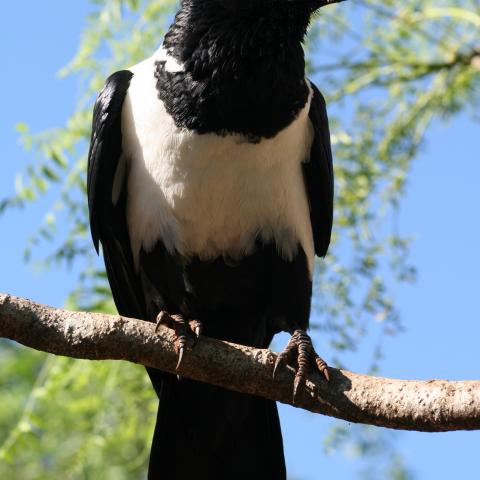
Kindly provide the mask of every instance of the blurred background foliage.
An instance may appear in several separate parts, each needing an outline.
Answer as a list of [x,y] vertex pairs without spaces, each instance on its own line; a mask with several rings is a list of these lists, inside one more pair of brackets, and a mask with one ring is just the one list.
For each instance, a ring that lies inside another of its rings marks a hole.
[[[480,62],[480,5],[477,0],[409,0],[399,1],[353,0],[323,9],[312,24],[306,47],[310,75],[327,97],[334,150],[336,181],[336,212],[333,245],[326,261],[317,264],[314,327],[327,336],[334,352],[358,349],[374,323],[386,335],[395,335],[403,326],[388,286],[393,282],[414,282],[416,269],[407,261],[411,239],[398,230],[397,217],[413,160],[421,148],[425,133],[433,119],[447,118],[463,110],[479,115],[471,106],[479,104]],[[0,412],[0,477],[28,479],[133,479],[144,478],[156,407],[155,398],[142,368],[131,365],[108,362],[85,362],[53,357],[0,340],[2,408]],[[17,126],[26,148],[38,152],[37,160],[15,179],[15,194],[0,201],[0,213],[10,208],[25,208],[52,190],[56,198],[40,226],[26,242],[25,260],[35,259],[35,247],[45,241],[51,245],[51,254],[41,260],[45,267],[81,265],[78,286],[66,300],[67,308],[114,312],[102,263],[94,256],[88,231],[85,176],[92,104],[106,77],[113,71],[127,67],[150,55],[157,47],[178,3],[172,0],[91,0],[95,10],[88,19],[76,56],[61,71],[62,76],[76,76],[84,92],[75,113],[61,127],[33,134],[24,123]],[[409,478],[410,474],[383,431],[360,426],[347,436],[341,424],[335,424],[327,441],[328,449],[353,448],[358,454],[388,457],[388,465],[372,462],[372,470],[361,472],[364,478]],[[381,341],[372,355],[371,371],[378,369],[381,353]]]

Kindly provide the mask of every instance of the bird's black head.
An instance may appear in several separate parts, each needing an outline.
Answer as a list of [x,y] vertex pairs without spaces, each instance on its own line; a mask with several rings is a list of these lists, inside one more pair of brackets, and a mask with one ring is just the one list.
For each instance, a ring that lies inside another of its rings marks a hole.
[[322,6],[344,0],[183,0],[179,11],[163,42],[163,46],[169,56],[173,57],[181,69],[169,71],[165,60],[158,61],[156,69],[157,87],[159,94],[177,125],[202,133],[239,133],[255,139],[272,137],[291,122],[305,105],[310,93],[305,77],[305,63],[302,43],[312,14]]
[[[283,29],[284,32],[292,35],[297,40],[301,41],[305,33],[312,14],[323,6],[343,0],[207,0],[207,4],[210,1],[218,9],[225,9],[233,19],[246,20],[254,24],[260,21],[267,27],[272,28],[276,26]],[[194,3],[199,0],[190,0]],[[205,4],[205,0],[199,2]]]
[[263,11],[270,12],[279,9],[295,10],[299,12],[303,11],[311,14],[313,12],[324,6],[331,4],[340,2],[345,0],[183,0],[181,4],[197,4],[206,5],[210,4],[214,5],[218,8],[224,8],[229,9],[232,13],[241,15],[247,12],[259,12]]
[[323,6],[340,2],[345,0],[182,0],[180,10],[176,16],[175,21],[165,39],[165,46],[168,48],[187,44],[181,56],[183,61],[187,60],[193,48],[201,43],[211,49],[222,45],[231,47],[235,51],[240,48],[244,55],[247,50],[254,56],[256,51],[265,57],[274,50],[273,46],[288,43],[302,43],[312,14]]

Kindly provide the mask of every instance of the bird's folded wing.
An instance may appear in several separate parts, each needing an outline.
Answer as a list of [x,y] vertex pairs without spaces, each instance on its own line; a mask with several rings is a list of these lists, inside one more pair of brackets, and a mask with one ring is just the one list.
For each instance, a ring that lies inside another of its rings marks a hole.
[[330,242],[333,218],[333,192],[334,194],[332,156],[329,127],[325,101],[321,93],[314,84],[310,82],[313,93],[309,115],[314,131],[314,137],[311,149],[310,158],[303,165],[304,176],[310,208],[310,214],[314,239],[315,254],[322,257],[326,255]]

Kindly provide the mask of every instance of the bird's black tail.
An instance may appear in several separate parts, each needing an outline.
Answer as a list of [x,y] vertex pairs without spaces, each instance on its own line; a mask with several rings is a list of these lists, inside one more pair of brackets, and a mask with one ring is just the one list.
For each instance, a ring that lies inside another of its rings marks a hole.
[[[285,480],[286,474],[281,431],[277,409],[275,402],[261,398],[229,391],[220,388],[186,379],[178,380],[174,375],[162,374],[161,388],[157,391],[160,401],[159,409],[152,446],[148,480],[186,480],[194,479],[217,480]],[[153,381],[158,385],[155,371],[149,371]]]

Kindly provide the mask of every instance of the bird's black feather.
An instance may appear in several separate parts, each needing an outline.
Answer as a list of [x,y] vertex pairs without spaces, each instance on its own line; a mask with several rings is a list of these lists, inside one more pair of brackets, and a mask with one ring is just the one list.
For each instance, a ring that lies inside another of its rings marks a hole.
[[329,127],[325,101],[321,93],[311,81],[313,92],[309,115],[314,131],[314,137],[309,160],[303,164],[304,177],[306,185],[310,208],[310,214],[314,240],[315,253],[322,258],[326,255],[330,242],[333,218],[333,201],[334,189],[332,156]]
[[[265,245],[258,241],[256,251],[235,263],[220,257],[206,262],[195,256],[189,259],[168,252],[162,242],[158,241],[154,248],[140,254],[142,288],[147,300],[148,316],[152,317],[165,306],[171,311],[202,322],[205,335],[259,348],[267,348],[276,332],[293,325],[307,329],[310,308],[311,286],[306,257],[300,246],[298,255],[291,262],[282,258],[273,244]],[[147,369],[160,401],[160,405],[150,459],[149,479],[174,478],[182,479],[197,478],[240,480],[245,478],[275,480],[282,480],[286,478],[281,431],[275,402],[238,393],[183,379],[179,382],[176,377],[153,369]],[[188,451],[188,463],[182,459]]]
[[114,300],[118,310],[123,315],[142,319],[146,310],[135,272],[125,214],[127,191],[123,183],[117,203],[113,203],[112,195],[115,175],[122,153],[121,113],[124,100],[133,74],[125,69],[115,73],[108,78],[95,103],[93,118],[91,143],[88,157],[87,188],[90,222],[93,241],[98,252],[101,243],[107,273]]

